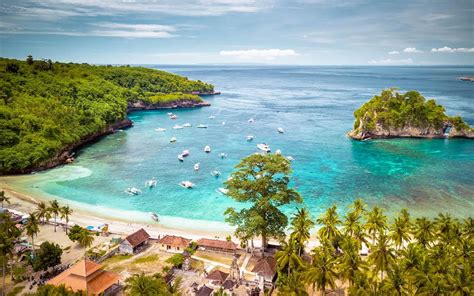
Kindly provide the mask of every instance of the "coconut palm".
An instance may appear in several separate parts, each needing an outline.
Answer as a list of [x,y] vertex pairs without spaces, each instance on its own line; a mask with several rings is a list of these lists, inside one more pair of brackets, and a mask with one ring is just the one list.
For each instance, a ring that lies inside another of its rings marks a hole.
[[410,226],[406,219],[402,218],[403,217],[398,217],[390,227],[389,230],[389,235],[390,239],[394,242],[397,248],[398,251],[400,248],[404,243],[405,242],[410,240]]
[[93,235],[90,231],[86,229],[82,229],[79,233],[78,236],[77,241],[82,248],[84,248],[84,254],[85,258],[86,256],[87,247],[88,249],[92,244],[94,240],[94,236]]
[[20,236],[20,232],[11,219],[10,215],[6,213],[0,213],[0,221],[3,223],[0,223],[0,258],[2,266],[2,288],[5,287],[5,276],[6,278],[5,272],[7,268],[8,262],[13,256],[14,252],[15,240]]
[[341,235],[339,229],[336,227],[341,224],[340,220],[337,213],[337,209],[336,204],[330,208],[323,214],[317,219],[317,223],[323,225],[319,230],[318,235],[322,242],[323,243],[329,243],[337,250],[339,240]]
[[313,292],[317,286],[317,289],[321,291],[321,295],[325,295],[326,287],[330,287],[334,290],[336,286],[337,272],[337,260],[332,256],[332,252],[324,247],[318,247],[312,250],[312,261],[305,272],[303,274],[305,281],[313,286]]
[[304,296],[308,295],[306,287],[305,288],[303,274],[298,272],[294,272],[287,276],[286,276],[282,279],[280,284],[278,288],[278,295],[293,296]]
[[52,200],[54,201],[50,201],[50,204],[49,211],[53,214],[54,218],[54,231],[56,232],[57,223],[56,222],[57,218],[60,213],[60,208],[59,204],[57,200]]
[[26,233],[31,239],[32,249],[34,255],[35,250],[34,247],[34,238],[39,232],[39,223],[38,219],[34,214],[30,213],[29,216],[28,220],[25,226],[26,232]]
[[383,285],[383,290],[389,294],[393,294],[391,293],[395,291],[397,293],[393,293],[399,296],[408,294],[406,292],[405,286],[406,284],[406,276],[403,270],[398,264],[394,264],[390,270],[388,270],[387,274],[387,278],[384,280]]
[[367,267],[365,261],[364,262],[359,254],[360,248],[360,244],[355,238],[351,237],[345,237],[342,241],[341,246],[342,251],[342,255],[339,259],[340,261],[339,269],[341,272],[342,277],[349,281],[350,286],[354,283],[356,275],[361,272],[365,271]]
[[372,243],[375,244],[375,239],[376,241],[377,236],[384,233],[386,228],[387,228],[387,217],[383,214],[383,210],[379,207],[378,206],[374,206],[371,211],[366,214],[366,221],[367,219],[366,226],[365,226],[368,232],[372,239]]
[[61,219],[65,219],[66,223],[66,227],[65,228],[66,234],[67,234],[69,222],[69,217],[72,215],[73,211],[69,206],[70,205],[66,205],[66,206],[60,208],[60,211]]
[[313,222],[307,209],[303,208],[298,209],[297,213],[293,215],[291,222],[290,230],[293,230],[289,237],[294,240],[295,240],[298,254],[300,257],[304,250],[304,246],[310,237],[310,229],[314,226],[314,222]]
[[291,270],[296,269],[303,266],[301,259],[298,255],[296,247],[296,242],[290,238],[289,242],[284,242],[283,245],[282,250],[277,252],[275,256],[278,265],[278,269],[281,270],[287,269],[287,274],[289,277]]
[[377,239],[377,243],[371,247],[371,253],[369,256],[369,261],[373,264],[376,271],[381,273],[381,280],[383,281],[384,276],[384,272],[387,271],[390,265],[395,259],[394,249],[391,246],[388,236],[384,234],[380,234]]
[[45,221],[50,219],[50,212],[47,206],[44,202],[40,202],[37,206],[36,210],[34,213],[37,217],[37,218],[41,220],[41,224],[45,224]]
[[358,216],[362,216],[365,212],[366,214],[366,205],[362,199],[356,199],[352,204],[350,207],[351,211],[352,212]]
[[166,295],[171,294],[167,291],[166,286],[163,286],[162,282],[155,278],[154,277],[146,276],[142,273],[140,274],[135,274],[131,277],[126,280],[126,287],[127,295],[134,296],[145,296]]
[[3,209],[4,205],[4,201],[5,202],[9,204],[10,204],[10,198],[5,195],[5,191],[1,190],[3,191],[0,191],[0,201]]
[[426,217],[420,217],[422,218],[417,218],[414,227],[414,238],[421,244],[425,247],[428,246],[433,239],[435,234],[435,229],[433,223],[429,221]]

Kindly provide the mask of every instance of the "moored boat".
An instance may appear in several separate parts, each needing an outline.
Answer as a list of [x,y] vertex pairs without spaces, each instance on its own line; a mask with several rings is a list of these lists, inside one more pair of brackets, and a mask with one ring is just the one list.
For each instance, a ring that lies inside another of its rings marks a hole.
[[154,221],[159,222],[159,217],[156,213],[152,212],[150,212],[150,216]]
[[186,123],[181,126],[183,127],[189,127],[193,126],[189,123]]
[[134,187],[128,187],[125,191],[125,192],[130,194],[133,195],[137,195],[141,193],[142,192],[138,189]]
[[188,151],[190,150],[183,150],[182,154],[180,154],[184,157],[188,156],[190,152]]
[[259,143],[261,144],[257,144],[258,149],[259,149],[267,153],[271,152],[271,150],[269,146],[270,145],[268,145],[264,143]]
[[216,192],[221,193],[219,194],[227,195],[229,191],[228,189],[220,187],[221,188],[216,189]]
[[175,125],[174,127],[173,125],[173,129],[177,130],[178,129],[183,129],[183,126],[179,125]]
[[220,153],[219,155],[221,159],[223,159],[227,157],[227,154],[223,153]]
[[206,128],[209,126],[202,124],[200,124],[196,127],[199,128]]
[[247,141],[252,141],[254,138],[254,136],[252,135],[248,135],[246,138]]
[[174,115],[174,114],[170,116],[170,119],[174,119],[172,120],[177,119],[177,115]]
[[217,170],[213,170],[212,172],[211,170],[211,175],[217,178],[221,175],[221,172]]
[[211,152],[211,147],[207,145],[204,147],[204,152],[209,153]]
[[173,143],[177,141],[176,138],[177,137],[172,137],[170,140],[171,143]]
[[180,162],[184,161],[184,156],[180,154],[181,155],[177,155],[179,156],[177,157],[179,161],[182,161]]
[[277,130],[279,133],[284,133],[284,129],[280,127],[278,127]]
[[179,183],[180,186],[187,189],[191,189],[196,185],[189,181],[183,181]]
[[194,166],[194,170],[197,171],[200,169],[200,163],[196,163]]
[[155,131],[162,132],[167,130],[164,128],[156,128]]
[[156,186],[157,184],[157,182],[155,178],[153,178],[145,182],[145,186],[151,188]]

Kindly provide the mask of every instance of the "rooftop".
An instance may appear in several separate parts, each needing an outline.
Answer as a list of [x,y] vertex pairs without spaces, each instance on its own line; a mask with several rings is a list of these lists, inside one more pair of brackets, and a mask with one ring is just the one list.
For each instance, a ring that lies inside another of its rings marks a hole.
[[274,257],[268,256],[258,260],[254,267],[253,266],[252,272],[254,272],[262,276],[272,276],[274,275],[276,271],[275,266],[276,268],[276,261]]
[[141,229],[131,234],[124,239],[129,242],[132,246],[132,247],[136,247],[150,238],[150,236],[142,227]]
[[202,238],[197,241],[198,246],[214,248],[230,250],[236,250],[237,248],[237,244],[231,241],[221,240]]
[[168,246],[176,247],[180,247],[184,248],[188,247],[191,241],[191,239],[187,239],[179,236],[167,235],[166,235],[158,241],[159,244],[170,245]]

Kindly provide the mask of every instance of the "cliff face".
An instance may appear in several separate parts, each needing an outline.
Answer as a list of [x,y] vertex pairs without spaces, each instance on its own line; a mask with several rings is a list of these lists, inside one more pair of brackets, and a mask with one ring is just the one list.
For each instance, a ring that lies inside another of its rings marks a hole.
[[141,101],[128,102],[127,111],[150,110],[166,109],[181,108],[192,108],[197,107],[210,106],[210,103],[205,101],[200,101],[186,100],[179,100],[163,103],[155,103],[155,104],[147,102]]

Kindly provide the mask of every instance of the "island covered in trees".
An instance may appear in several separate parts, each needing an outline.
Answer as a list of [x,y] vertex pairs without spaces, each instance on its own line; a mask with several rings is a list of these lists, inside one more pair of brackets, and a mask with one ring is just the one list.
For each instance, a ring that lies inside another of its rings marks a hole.
[[449,137],[474,138],[474,129],[464,122],[460,116],[451,117],[446,114],[444,107],[436,103],[434,99],[426,100],[418,91],[410,91],[402,94],[394,89],[383,90],[380,95],[375,96],[354,112],[355,120],[353,130],[348,133],[348,136],[354,139],[361,140],[373,138],[392,138],[403,137],[426,138],[442,138]]
[[40,169],[53,167],[68,160],[73,149],[105,134],[113,132],[117,129],[131,126],[132,122],[127,117],[127,112],[131,110],[183,107],[196,107],[209,105],[200,98],[198,94],[214,94],[214,86],[205,82],[189,80],[185,77],[158,70],[140,67],[82,64],[53,62],[49,60],[35,60],[30,55],[25,61],[0,58],[0,174],[25,173]]

